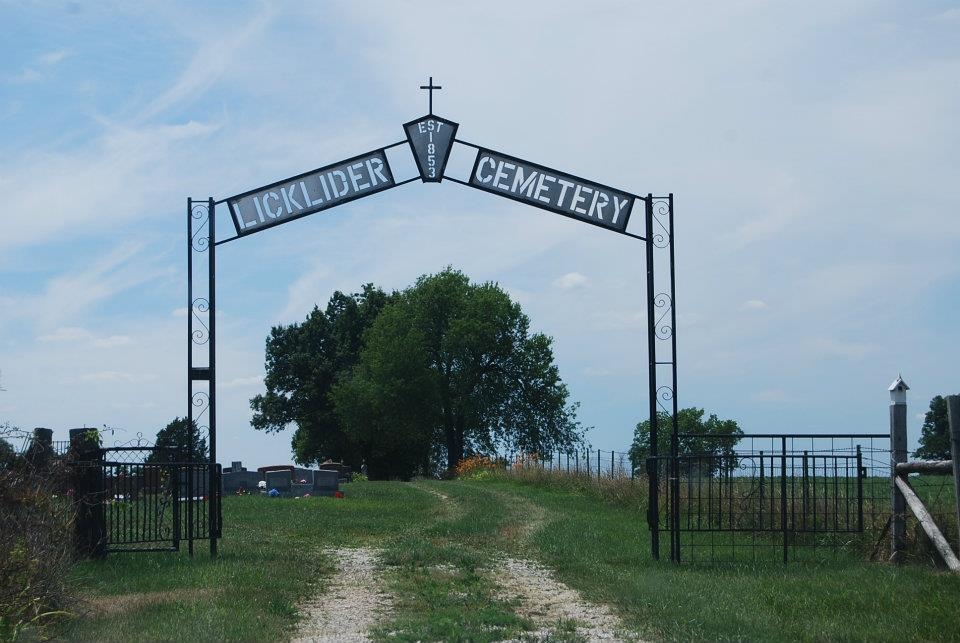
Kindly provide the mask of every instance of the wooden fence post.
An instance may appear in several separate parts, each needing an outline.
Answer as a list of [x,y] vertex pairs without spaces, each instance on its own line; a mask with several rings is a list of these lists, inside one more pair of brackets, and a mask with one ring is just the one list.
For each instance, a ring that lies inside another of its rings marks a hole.
[[951,446],[951,456],[952,456],[956,506],[958,525],[958,532],[960,532],[960,396],[956,395],[951,395],[946,397],[948,413],[948,422],[950,430]]
[[901,564],[905,547],[905,518],[906,504],[905,499],[897,485],[897,475],[896,464],[907,461],[907,415],[906,392],[909,388],[900,375],[889,387],[891,401],[890,406],[891,470],[891,520],[890,524],[891,544],[891,562]]

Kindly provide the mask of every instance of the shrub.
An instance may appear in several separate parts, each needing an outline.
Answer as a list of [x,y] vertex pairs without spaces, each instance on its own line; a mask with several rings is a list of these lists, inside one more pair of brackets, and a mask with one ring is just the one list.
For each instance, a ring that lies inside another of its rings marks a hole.
[[0,640],[16,640],[28,629],[38,630],[51,619],[66,614],[69,601],[65,582],[72,559],[71,544],[71,499],[55,495],[55,484],[63,465],[52,459],[17,456],[0,468],[0,588]]
[[474,455],[459,461],[455,469],[455,474],[457,478],[475,479],[481,477],[487,477],[480,475],[489,472],[504,469],[503,465],[487,456],[479,455]]

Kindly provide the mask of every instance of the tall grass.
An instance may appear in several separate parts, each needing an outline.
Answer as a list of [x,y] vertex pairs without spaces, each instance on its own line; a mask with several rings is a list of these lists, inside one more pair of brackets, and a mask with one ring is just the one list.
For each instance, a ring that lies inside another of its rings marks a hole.
[[[837,556],[866,561],[884,561],[889,556],[890,478],[874,476],[862,479],[862,503],[858,502],[856,485],[849,480],[820,477],[803,499],[800,477],[788,477],[788,525],[791,561],[835,561]],[[748,478],[736,479],[725,487],[721,506],[703,500],[710,493],[716,494],[716,481],[702,478],[698,480],[684,480],[681,486],[680,516],[685,522],[682,544],[700,560],[739,562],[762,560],[782,560],[782,525],[780,518],[781,487],[779,477],[765,487],[762,506],[756,482]],[[544,468],[534,459],[519,460],[509,469],[497,468],[494,475],[519,481],[525,484],[593,498],[611,506],[635,510],[644,517],[649,506],[648,481],[646,476],[631,478],[627,476],[597,477],[586,472]],[[950,543],[958,543],[955,496],[950,476],[910,476],[910,481]],[[905,561],[942,567],[943,563],[932,544],[913,515],[908,512]],[[665,531],[669,523],[669,508],[660,503],[660,524]],[[717,533],[710,529],[737,528],[737,532]],[[667,498],[665,481],[661,488],[661,498]],[[862,532],[859,526],[862,504]]]

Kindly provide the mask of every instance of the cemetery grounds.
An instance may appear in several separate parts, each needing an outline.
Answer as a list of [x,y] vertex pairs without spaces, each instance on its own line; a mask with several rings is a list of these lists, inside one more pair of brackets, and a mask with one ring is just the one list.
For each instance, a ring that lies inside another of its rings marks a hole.
[[627,481],[602,487],[587,480],[513,477],[491,472],[468,481],[354,482],[344,486],[345,499],[244,496],[224,498],[224,536],[217,560],[202,553],[111,554],[105,561],[85,561],[76,568],[72,582],[84,598],[77,617],[62,624],[58,636],[71,640],[123,641],[294,640],[367,640],[397,641],[483,641],[528,640],[577,641],[613,636],[622,640],[871,641],[960,640],[960,577],[920,565],[893,566],[850,558],[826,565],[802,564],[677,565],[651,560],[645,514],[645,486]]

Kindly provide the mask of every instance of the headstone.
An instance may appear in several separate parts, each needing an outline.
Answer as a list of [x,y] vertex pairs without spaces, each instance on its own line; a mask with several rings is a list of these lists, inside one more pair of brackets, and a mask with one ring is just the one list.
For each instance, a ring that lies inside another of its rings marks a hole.
[[242,489],[251,492],[257,490],[257,484],[261,479],[259,474],[254,471],[248,471],[244,470],[226,472],[221,475],[222,494],[227,495],[235,494]]
[[337,471],[322,469],[314,472],[313,479],[313,495],[332,496],[335,492],[339,490],[339,476]]
[[320,466],[320,470],[329,470],[336,471],[341,482],[350,482],[352,475],[352,469],[350,466],[339,463],[324,462]]
[[308,484],[294,483],[291,487],[291,494],[295,496],[303,496],[307,494],[313,495],[313,487],[312,483]]
[[275,489],[282,493],[287,493],[291,491],[292,480],[290,471],[268,471],[266,474],[266,485],[268,490]]
[[293,474],[294,483],[312,484],[313,480],[313,471],[309,469],[299,468],[295,468]]

